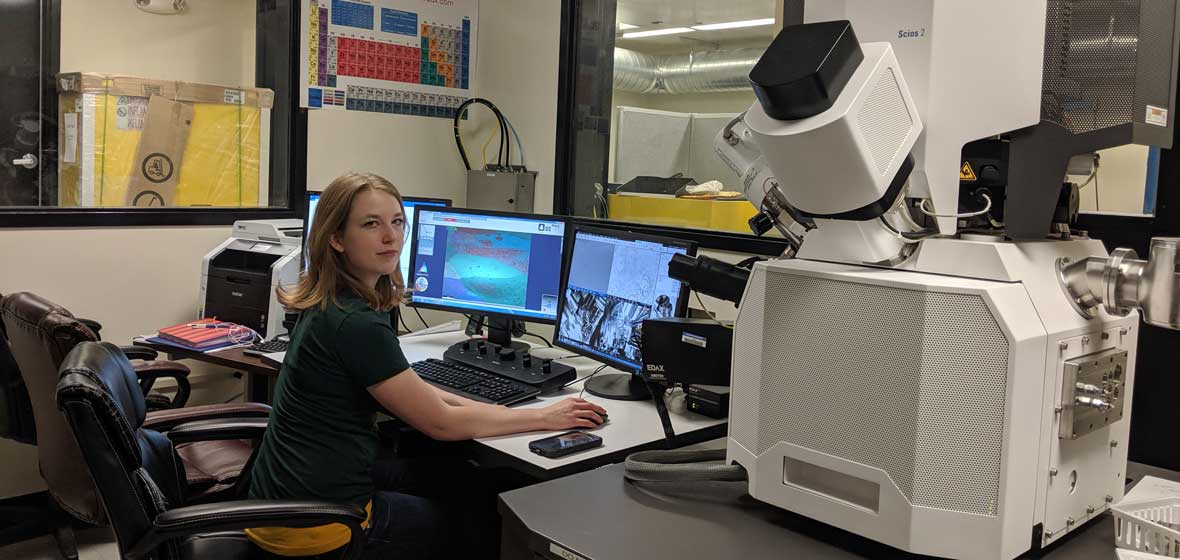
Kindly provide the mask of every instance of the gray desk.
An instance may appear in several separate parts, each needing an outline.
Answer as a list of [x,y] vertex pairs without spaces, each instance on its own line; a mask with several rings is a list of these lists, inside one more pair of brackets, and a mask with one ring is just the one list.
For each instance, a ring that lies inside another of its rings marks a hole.
[[[695,484],[672,492],[625,482],[622,465],[615,465],[501,494],[499,507],[503,520],[502,559],[624,560],[633,559],[665,559],[672,560],[725,558],[834,560],[916,558],[899,551],[815,521],[773,507],[746,496],[744,483]],[[1115,560],[1113,521],[1106,513],[1045,551],[1043,558],[1050,560]],[[1127,469],[1136,482],[1145,474],[1180,481],[1180,474],[1133,463]]]

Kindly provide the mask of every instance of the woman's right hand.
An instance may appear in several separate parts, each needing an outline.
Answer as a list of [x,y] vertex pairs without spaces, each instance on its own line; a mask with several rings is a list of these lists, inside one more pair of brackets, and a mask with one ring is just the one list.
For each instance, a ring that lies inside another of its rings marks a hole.
[[562,430],[576,428],[596,428],[605,421],[606,410],[600,406],[579,398],[566,398],[555,404],[540,409],[542,429],[549,430]]

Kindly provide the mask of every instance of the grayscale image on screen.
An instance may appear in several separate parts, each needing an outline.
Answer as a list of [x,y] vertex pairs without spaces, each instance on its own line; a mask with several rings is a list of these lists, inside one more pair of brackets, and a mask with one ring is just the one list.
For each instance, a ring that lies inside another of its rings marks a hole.
[[557,334],[559,340],[605,358],[614,358],[637,368],[640,361],[639,334],[643,320],[670,317],[675,314],[682,286],[680,282],[668,277],[667,268],[673,254],[686,252],[685,248],[641,240],[617,238],[579,231],[575,239]]

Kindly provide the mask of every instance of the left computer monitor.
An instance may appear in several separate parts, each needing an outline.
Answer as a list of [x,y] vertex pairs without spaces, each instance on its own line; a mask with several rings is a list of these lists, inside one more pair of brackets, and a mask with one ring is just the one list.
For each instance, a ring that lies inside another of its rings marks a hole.
[[303,219],[304,228],[303,247],[302,253],[303,255],[303,269],[306,270],[308,263],[309,241],[316,209],[321,196],[321,192],[308,191],[306,196],[305,211]]
[[[419,208],[411,243],[412,270],[410,280],[413,306],[490,317],[494,319],[554,323],[557,313],[566,222],[559,217],[452,208],[443,209]],[[488,338],[499,345],[511,342],[501,324],[492,323]]]
[[[451,203],[450,199],[441,198],[413,197],[405,196],[403,200],[404,215],[406,236],[400,260],[400,267],[403,279],[407,284],[408,290],[410,258],[409,238],[412,231],[417,208],[422,207],[449,207]],[[304,223],[304,238],[303,265],[305,270],[308,264],[307,249],[316,209],[322,192],[308,192],[305,208]]]
[[400,259],[402,277],[406,285],[406,289],[410,291],[411,237],[414,227],[417,209],[425,207],[450,207],[452,202],[448,199],[438,198],[408,197],[403,197],[405,228],[405,240]]

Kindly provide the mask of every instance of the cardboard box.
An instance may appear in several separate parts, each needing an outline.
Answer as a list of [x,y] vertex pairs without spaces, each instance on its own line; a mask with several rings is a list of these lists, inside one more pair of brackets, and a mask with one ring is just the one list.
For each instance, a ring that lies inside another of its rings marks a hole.
[[236,88],[206,84],[84,73],[58,74],[59,108],[59,205],[65,207],[126,206],[161,207],[219,206],[224,207],[255,207],[268,205],[270,109],[273,105],[273,92],[267,89]]

